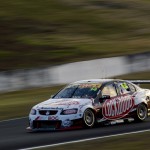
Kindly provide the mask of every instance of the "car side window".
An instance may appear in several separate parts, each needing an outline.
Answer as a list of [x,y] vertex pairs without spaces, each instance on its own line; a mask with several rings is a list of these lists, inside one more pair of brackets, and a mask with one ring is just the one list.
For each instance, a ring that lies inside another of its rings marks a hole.
[[132,93],[136,92],[136,89],[132,84],[128,83],[128,87],[129,85],[130,90]]
[[109,97],[113,97],[117,96],[117,93],[115,87],[114,88],[113,84],[109,84],[111,85],[107,85],[103,88],[102,92],[102,96],[107,95],[111,96]]
[[118,84],[119,90],[121,94],[126,94],[131,93],[130,89],[127,83],[125,82],[119,82]]

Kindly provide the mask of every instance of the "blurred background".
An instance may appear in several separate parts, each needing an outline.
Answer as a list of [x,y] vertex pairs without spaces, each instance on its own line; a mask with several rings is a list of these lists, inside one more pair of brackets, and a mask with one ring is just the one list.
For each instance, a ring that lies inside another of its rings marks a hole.
[[[150,0],[35,0],[26,1],[28,0],[0,0],[0,90],[1,94],[0,109],[1,114],[0,119],[3,119],[27,115],[32,105],[48,98],[65,84],[78,80],[93,78],[111,78],[134,79],[149,79],[150,75]],[[5,109],[5,107],[9,108],[9,111]],[[147,84],[146,88],[150,88]]]
[[72,62],[91,59],[116,56],[147,52],[150,52],[150,7],[149,0],[82,0],[32,0],[28,1],[24,0],[0,0],[1,9],[0,10],[0,71],[8,70],[48,66],[53,65],[58,65],[64,63]]

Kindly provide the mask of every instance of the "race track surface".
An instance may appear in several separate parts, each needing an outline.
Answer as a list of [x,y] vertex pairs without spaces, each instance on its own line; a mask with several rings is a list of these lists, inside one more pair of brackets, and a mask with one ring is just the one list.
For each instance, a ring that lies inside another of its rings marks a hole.
[[124,133],[128,132],[137,131],[148,129],[150,129],[150,118],[147,119],[147,121],[140,123],[136,123],[132,122],[127,124],[121,123],[116,125],[112,125],[94,128],[92,129],[84,129],[68,131],[47,132],[33,133],[28,133],[26,132],[26,128],[28,124],[28,122],[27,118],[23,118],[23,119],[12,120],[10,121],[0,122],[0,150],[8,150],[27,148],[35,146],[39,146],[59,143],[62,142],[68,142],[68,141],[84,139],[109,135],[116,134]]

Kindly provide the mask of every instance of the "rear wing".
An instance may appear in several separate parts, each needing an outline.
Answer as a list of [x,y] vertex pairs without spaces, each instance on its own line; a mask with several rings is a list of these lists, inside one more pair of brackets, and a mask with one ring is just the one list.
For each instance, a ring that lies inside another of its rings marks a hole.
[[135,84],[150,84],[150,80],[126,80]]

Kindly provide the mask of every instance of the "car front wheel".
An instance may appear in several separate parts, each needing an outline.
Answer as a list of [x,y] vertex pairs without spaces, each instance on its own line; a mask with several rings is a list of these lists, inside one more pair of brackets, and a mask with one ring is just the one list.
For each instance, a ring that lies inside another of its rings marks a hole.
[[139,122],[140,120],[140,122],[145,120],[146,119],[148,115],[148,111],[147,107],[143,104],[139,104],[141,105],[138,105],[136,112],[136,115],[134,119],[136,119],[134,120]]
[[90,109],[86,109],[84,113],[83,118],[84,126],[88,128],[92,128],[95,124],[95,117],[94,112]]

